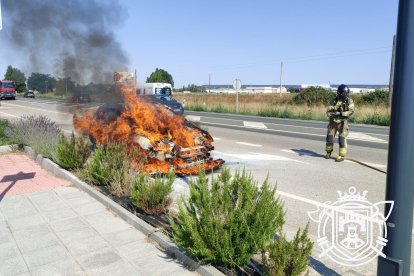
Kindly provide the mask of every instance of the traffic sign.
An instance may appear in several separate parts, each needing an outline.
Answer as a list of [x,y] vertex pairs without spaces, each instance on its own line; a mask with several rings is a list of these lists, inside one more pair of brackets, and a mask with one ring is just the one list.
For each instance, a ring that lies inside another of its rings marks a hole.
[[233,88],[236,90],[240,90],[241,86],[241,81],[239,79],[235,79],[233,83]]

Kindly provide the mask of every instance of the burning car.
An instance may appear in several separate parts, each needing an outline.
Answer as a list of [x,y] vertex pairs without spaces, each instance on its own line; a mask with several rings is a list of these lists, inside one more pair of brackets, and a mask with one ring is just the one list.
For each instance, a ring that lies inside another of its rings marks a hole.
[[128,146],[133,147],[145,155],[147,159],[143,169],[149,174],[164,174],[173,170],[180,175],[196,174],[202,169],[209,171],[220,168],[225,160],[211,158],[210,153],[214,148],[213,139],[210,134],[179,115],[175,114],[170,110],[143,97],[136,97],[135,87],[127,84],[119,84],[118,88],[125,102],[121,104],[105,104],[94,110],[90,110],[82,115],[74,115],[74,126],[78,132],[88,135],[94,143],[105,145],[110,141],[126,142]]

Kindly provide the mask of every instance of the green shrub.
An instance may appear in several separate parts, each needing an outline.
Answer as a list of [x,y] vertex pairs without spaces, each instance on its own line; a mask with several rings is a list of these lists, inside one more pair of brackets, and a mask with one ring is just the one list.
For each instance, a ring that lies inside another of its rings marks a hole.
[[328,105],[332,100],[335,96],[336,95],[329,90],[319,87],[310,87],[308,88],[307,88],[302,92],[298,94],[293,97],[292,102],[295,104],[305,104],[309,106],[320,105]]
[[262,259],[265,275],[279,276],[290,275],[294,276],[299,275],[306,270],[309,264],[308,259],[312,253],[313,243],[308,237],[308,229],[309,225],[308,224],[304,230],[299,229],[296,234],[293,240],[289,242],[286,240],[285,236],[281,235],[278,240],[273,240],[266,248],[269,255],[263,254]]
[[57,148],[56,161],[62,168],[73,170],[81,168],[85,163],[90,154],[90,149],[89,145],[85,139],[81,136],[76,139],[74,134],[72,131],[69,141],[62,135],[59,140]]
[[264,245],[268,243],[284,223],[284,214],[282,202],[275,198],[275,189],[271,188],[266,180],[259,188],[251,176],[244,171],[241,173],[237,172],[231,177],[229,169],[223,168],[221,174],[208,180],[204,172],[200,173],[198,179],[190,184],[190,197],[188,202],[182,200],[179,205],[178,220],[170,219],[173,230],[173,238],[177,243],[185,248],[193,258],[203,263],[210,263],[231,268],[242,266],[257,252],[261,251]]
[[362,95],[362,103],[366,104],[377,105],[388,105],[389,97],[389,92],[380,90],[376,90],[375,92],[372,92]]
[[165,212],[171,203],[171,199],[169,196],[172,191],[172,186],[175,179],[175,175],[173,172],[164,177],[158,177],[154,179],[149,177],[142,174],[138,176],[135,180],[132,185],[131,192],[131,199],[133,204],[137,207],[142,209],[145,213],[150,214],[160,214]]
[[0,146],[4,145],[8,145],[12,143],[11,142],[10,139],[6,136],[5,131],[9,124],[7,120],[0,119]]
[[56,152],[59,138],[62,134],[61,130],[55,123],[45,116],[41,115],[31,115],[29,116],[23,116],[17,120],[9,122],[9,126],[6,130],[6,134],[12,143],[20,145],[26,145],[31,147],[38,153],[44,157],[56,159]]
[[96,185],[110,185],[112,193],[118,196],[128,196],[130,192],[130,187],[132,180],[139,170],[138,165],[134,166],[130,166],[132,162],[144,162],[136,151],[129,149],[125,143],[110,143],[106,146],[98,145],[95,150],[90,160],[86,164],[84,169],[81,174],[81,178],[86,181]]

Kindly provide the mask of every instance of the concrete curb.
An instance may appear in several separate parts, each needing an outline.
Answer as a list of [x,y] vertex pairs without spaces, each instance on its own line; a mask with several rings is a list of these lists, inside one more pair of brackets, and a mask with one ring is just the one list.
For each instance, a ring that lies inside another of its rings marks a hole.
[[225,275],[214,267],[209,265],[201,265],[191,259],[185,251],[177,246],[170,238],[153,227],[141,219],[137,217],[121,206],[86,183],[77,178],[77,177],[68,171],[61,168],[51,160],[43,157],[35,152],[32,148],[25,146],[24,151],[30,158],[34,160],[44,169],[59,177],[69,181],[111,210],[128,223],[143,233],[148,237],[159,244],[166,252],[180,261],[185,265],[201,274],[201,275],[210,276]]
[[15,150],[15,147],[17,147],[17,145],[6,145],[4,146],[0,146],[0,153],[6,153],[11,152]]

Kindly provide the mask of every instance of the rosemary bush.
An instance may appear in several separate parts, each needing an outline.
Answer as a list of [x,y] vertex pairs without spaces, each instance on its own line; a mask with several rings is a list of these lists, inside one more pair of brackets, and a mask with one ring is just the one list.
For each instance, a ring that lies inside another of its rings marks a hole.
[[139,155],[133,150],[129,150],[127,145],[124,143],[110,143],[106,146],[100,145],[97,146],[90,160],[86,164],[84,169],[81,174],[82,179],[95,185],[109,185],[112,193],[118,196],[129,196],[131,184],[138,171],[137,167],[131,166],[132,162],[139,162]]
[[312,252],[313,244],[308,237],[308,229],[309,225],[307,225],[304,230],[299,229],[296,234],[293,240],[289,242],[286,240],[285,236],[281,235],[278,240],[274,240],[268,245],[266,247],[268,255],[264,254],[262,256],[262,261],[264,268],[265,275],[279,276],[290,275],[294,276],[299,275],[306,270],[309,264],[308,259]]
[[90,147],[88,142],[81,136],[78,138],[76,138],[73,131],[68,141],[65,136],[62,135],[59,140],[58,147],[57,145],[56,162],[62,167],[71,170],[75,170],[81,168],[85,163],[90,154]]
[[188,202],[180,201],[178,217],[176,221],[171,217],[170,221],[174,232],[173,239],[187,250],[192,257],[201,262],[232,268],[243,265],[257,252],[262,251],[263,247],[271,241],[275,233],[280,230],[284,222],[283,204],[275,196],[275,189],[270,187],[266,180],[259,188],[250,174],[237,172],[231,177],[229,169],[223,168],[221,174],[217,177],[212,177],[210,181],[202,171],[198,179],[190,184],[190,198]]
[[175,174],[172,172],[165,177],[158,177],[154,179],[149,177],[142,174],[138,176],[135,180],[132,185],[131,194],[131,199],[133,204],[137,207],[142,209],[145,213],[150,214],[160,214],[165,213],[170,204],[172,200],[169,196],[172,191],[172,186],[175,179]]

